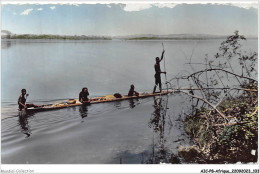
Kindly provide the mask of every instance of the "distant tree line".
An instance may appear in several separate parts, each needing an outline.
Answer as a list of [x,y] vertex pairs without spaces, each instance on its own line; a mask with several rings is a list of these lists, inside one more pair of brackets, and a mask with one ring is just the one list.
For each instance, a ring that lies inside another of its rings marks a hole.
[[128,38],[125,40],[203,40],[214,39],[218,39],[220,38],[215,38],[199,37],[135,37],[133,38]]
[[41,35],[36,35],[25,34],[21,35],[7,35],[9,36],[4,38],[11,39],[54,39],[71,40],[111,40],[111,38],[110,37],[100,36],[87,36],[83,35],[79,36],[75,35],[74,36],[64,35],[65,36],[57,35],[45,35],[47,34]]

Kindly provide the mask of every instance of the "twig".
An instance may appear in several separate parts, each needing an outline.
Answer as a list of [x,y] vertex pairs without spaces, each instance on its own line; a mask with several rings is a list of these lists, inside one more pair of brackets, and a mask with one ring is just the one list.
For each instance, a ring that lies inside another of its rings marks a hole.
[[[191,65],[191,60],[193,56],[195,48],[196,47],[193,47],[192,52],[190,56],[189,62],[190,64],[189,64],[193,72],[195,72],[195,70],[193,66]],[[199,85],[198,81],[194,78],[196,77],[192,78],[192,79],[197,87],[199,88],[203,86]],[[188,62],[188,59],[184,51],[181,49],[181,50],[185,57]],[[200,93],[201,91],[202,96],[204,96],[205,98],[206,94],[205,96],[204,91],[201,90]]]
[[226,116],[218,110],[215,106],[205,99],[194,95],[192,95],[187,92],[181,91],[181,92],[186,94],[192,97],[196,98],[205,102],[206,103],[216,111],[219,115],[225,119],[226,119]]
[[[201,90],[206,89],[221,90],[242,90],[250,92],[258,92],[258,90],[254,89],[240,88],[235,87],[233,88],[226,87],[222,88],[212,88],[208,87],[210,88],[172,88],[173,92],[175,91],[176,92],[182,90]],[[165,90],[164,88],[163,90]]]
[[[219,75],[215,69],[214,71],[215,73],[219,79],[223,86],[224,88],[225,86]],[[211,65],[209,63],[210,68],[212,69]],[[206,72],[207,72],[207,71],[206,70]]]
[[186,79],[191,77],[197,74],[202,73],[208,71],[217,71],[215,70],[219,71],[223,71],[227,73],[231,74],[237,77],[243,78],[254,81],[258,81],[257,80],[247,77],[235,74],[236,73],[230,72],[228,71],[223,69],[217,68],[210,68],[212,69],[207,69],[196,72],[186,77]]
[[[222,98],[215,106],[215,107],[219,107],[217,106],[220,105],[223,101],[225,99],[226,95],[223,97]],[[231,89],[229,89],[227,92],[230,96],[229,91],[233,90]]]
[[200,73],[200,74],[205,72],[208,71],[213,71],[217,70],[218,71],[222,71],[235,76],[238,77],[250,80],[256,82],[257,82],[257,80],[247,77],[239,75],[236,74],[223,69],[217,68],[213,68],[211,69],[207,69],[199,71],[189,75],[190,76],[175,77],[169,80],[169,82],[176,79],[188,79],[195,75]]
[[249,115],[252,116],[255,114],[256,114],[257,110],[258,112],[258,107],[256,107],[256,110],[251,114]]
[[251,77],[250,73],[243,58],[242,59],[243,63],[247,73],[249,77]]
[[214,127],[225,126],[232,126],[237,124],[237,122],[232,122],[234,123],[227,123],[217,124],[213,125]]

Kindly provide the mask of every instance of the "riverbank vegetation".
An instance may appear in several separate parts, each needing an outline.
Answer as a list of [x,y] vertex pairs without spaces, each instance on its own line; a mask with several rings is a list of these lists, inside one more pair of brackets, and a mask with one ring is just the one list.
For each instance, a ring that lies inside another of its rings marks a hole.
[[111,40],[111,38],[110,37],[98,36],[87,36],[83,35],[79,36],[75,35],[74,36],[66,35],[45,35],[47,34],[41,35],[34,35],[25,34],[21,35],[14,35],[8,36],[10,37],[6,39],[50,39],[57,40],[55,39],[59,40],[57,39],[64,40]]
[[[185,74],[180,74],[169,81],[169,84],[178,84],[180,80],[185,81],[189,87],[185,91],[183,86],[170,85],[172,89],[177,89],[185,95],[189,96],[193,104],[191,114],[186,115],[184,122],[186,132],[191,138],[193,145],[189,147],[179,147],[179,156],[185,159],[186,162],[203,163],[233,163],[240,162],[244,163],[253,162],[257,162],[258,146],[258,92],[257,69],[257,59],[258,57],[256,52],[248,52],[243,49],[243,43],[247,39],[236,31],[234,35],[228,37],[221,44],[218,51],[213,58],[205,57],[205,62],[201,63],[192,63],[192,54],[188,59],[192,73],[185,72]],[[199,68],[195,67],[199,64]]]
[[[188,160],[201,163],[231,163],[242,162],[244,163],[257,161],[258,141],[258,115],[257,98],[257,94],[245,93],[244,94],[234,99],[227,99],[218,107],[219,111],[226,115],[227,115],[227,121],[222,120],[221,116],[211,110],[203,107],[197,110],[194,114],[187,117],[184,122],[186,131],[196,145],[198,150],[196,156],[192,156],[192,159],[188,158]],[[186,152],[186,148],[180,150],[180,155]]]
[[132,38],[128,38],[124,40],[205,40],[214,39],[218,39],[220,38],[216,38],[200,37],[136,37]]

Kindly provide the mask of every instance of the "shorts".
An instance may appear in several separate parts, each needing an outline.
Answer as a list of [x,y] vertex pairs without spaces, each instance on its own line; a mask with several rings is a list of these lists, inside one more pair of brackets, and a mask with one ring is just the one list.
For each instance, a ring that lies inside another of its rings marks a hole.
[[161,78],[160,74],[155,74],[154,78],[155,76],[155,84],[158,85],[156,84],[161,84]]

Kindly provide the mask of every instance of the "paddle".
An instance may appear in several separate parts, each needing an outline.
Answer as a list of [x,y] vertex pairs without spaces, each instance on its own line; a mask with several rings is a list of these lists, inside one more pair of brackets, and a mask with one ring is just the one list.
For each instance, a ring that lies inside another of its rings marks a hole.
[[[40,105],[30,104],[26,104],[30,107],[35,107],[33,108],[37,107],[35,108],[46,106],[44,105]],[[27,99],[29,95],[29,94],[24,95],[26,96],[26,101]]]
[[[165,78],[166,82],[165,83],[167,87],[167,91],[168,93],[168,88],[167,77],[166,72],[165,59],[165,55],[164,58],[164,64]],[[164,47],[164,45],[162,41],[163,52],[165,50]]]

